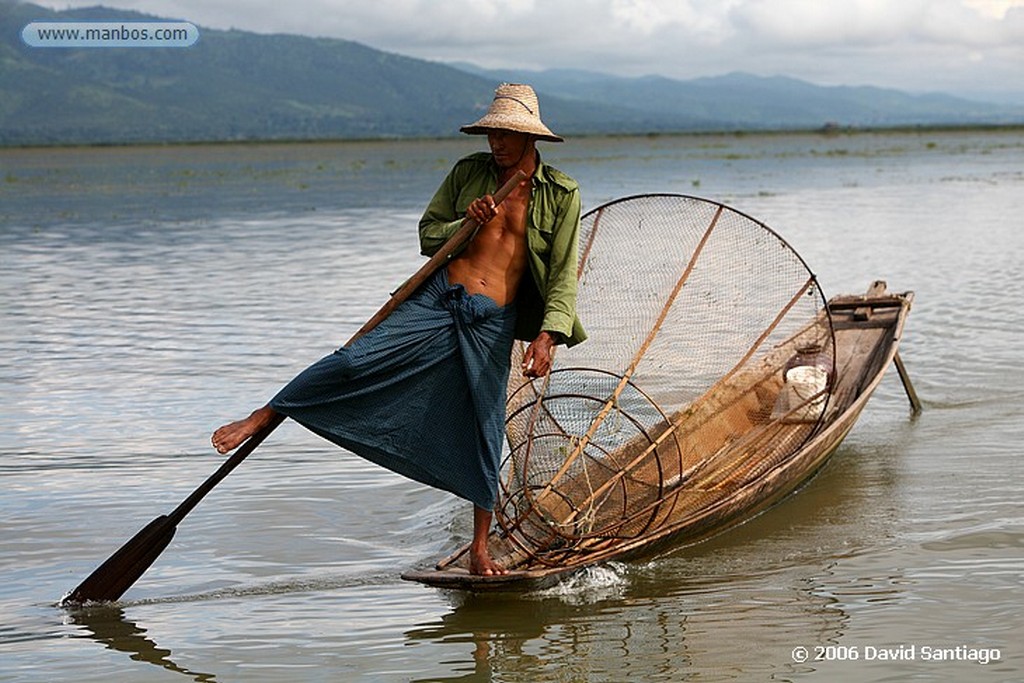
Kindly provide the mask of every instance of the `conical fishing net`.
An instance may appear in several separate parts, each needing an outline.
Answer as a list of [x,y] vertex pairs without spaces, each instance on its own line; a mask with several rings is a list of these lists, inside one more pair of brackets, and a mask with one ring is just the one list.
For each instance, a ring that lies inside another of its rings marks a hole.
[[553,564],[570,564],[589,554],[666,529],[780,466],[812,436],[827,412],[835,345],[825,301],[807,264],[780,237],[762,223],[719,203],[681,195],[645,195],[614,201],[584,215],[580,235],[577,309],[590,337],[586,343],[558,352],[549,376],[530,380],[514,372],[510,379],[507,426],[508,452],[503,466],[497,520],[509,540],[533,558]]

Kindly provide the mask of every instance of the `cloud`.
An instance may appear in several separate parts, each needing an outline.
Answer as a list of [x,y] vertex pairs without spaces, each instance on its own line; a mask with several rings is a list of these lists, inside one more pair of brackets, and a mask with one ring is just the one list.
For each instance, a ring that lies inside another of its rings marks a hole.
[[946,46],[953,49],[967,47],[991,47],[1009,44],[1021,38],[1018,11],[1011,15],[1010,6],[1000,9],[979,0],[902,0],[898,3],[885,0],[848,0],[842,3],[825,3],[808,0],[751,0],[735,11],[734,21],[744,34],[758,38],[762,42],[785,48],[843,46],[848,48],[862,46],[929,44]]
[[[493,68],[582,68],[626,75],[659,74],[683,79],[740,70],[765,75],[784,74],[825,84],[874,84],[914,91],[946,89],[954,92],[1016,90],[1024,101],[1024,85],[1016,74],[1024,64],[1024,0],[846,0],[837,3],[818,0],[561,0],[541,3],[536,0],[302,0],[256,0],[242,4],[227,0],[105,0],[105,4],[188,20],[208,28],[236,28],[266,33],[283,32],[354,40],[379,49],[437,61],[466,61]],[[40,0],[51,8],[94,5],[97,0]]]
[[1002,20],[1011,9],[1024,7],[1024,0],[964,0],[964,5],[987,17],[998,20]]

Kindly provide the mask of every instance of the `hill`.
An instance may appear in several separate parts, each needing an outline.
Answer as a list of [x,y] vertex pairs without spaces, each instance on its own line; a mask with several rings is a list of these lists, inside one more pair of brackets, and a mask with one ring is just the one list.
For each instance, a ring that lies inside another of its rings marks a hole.
[[21,41],[21,30],[32,21],[103,20],[158,20],[153,16],[102,7],[56,11],[29,4],[0,0],[0,145],[37,144],[109,144],[152,142],[450,136],[488,105],[495,84],[504,80],[526,80],[542,94],[545,121],[561,134],[634,133],[710,130],[817,128],[828,122],[856,126],[877,126],[1023,122],[1024,111],[941,96],[918,97],[876,88],[824,88],[786,78],[767,79],[741,74],[683,82],[657,77],[629,79],[584,72],[553,71],[524,73],[487,71],[414,59],[343,40],[203,29],[199,41],[190,48],[137,48],[47,49],[30,47]]
[[[762,77],[741,73],[683,81],[654,76],[639,78],[617,78],[585,71],[551,70],[540,72],[521,72],[510,74],[513,78],[534,84],[537,88],[580,100],[618,106],[628,102],[631,108],[641,109],[665,126],[675,121],[693,126],[731,129],[771,129],[816,128],[828,122],[846,126],[878,127],[930,125],[1012,123],[1024,120],[1024,109],[971,101],[942,94],[913,95],[895,90],[868,86],[856,87],[845,86],[825,87],[786,77]],[[495,73],[461,64],[467,72],[494,78]]]

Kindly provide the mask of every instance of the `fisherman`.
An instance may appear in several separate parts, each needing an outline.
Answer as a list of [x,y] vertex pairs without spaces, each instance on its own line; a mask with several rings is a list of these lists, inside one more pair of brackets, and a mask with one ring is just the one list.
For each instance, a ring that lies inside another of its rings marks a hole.
[[[505,413],[505,397],[514,338],[528,341],[521,371],[528,377],[542,377],[550,371],[553,347],[580,343],[587,337],[575,313],[577,250],[581,205],[577,181],[541,161],[535,141],[563,142],[541,121],[537,96],[528,84],[501,84],[485,116],[459,130],[470,135],[486,135],[491,152],[474,153],[458,161],[430,201],[418,226],[422,254],[432,256],[469,217],[481,226],[474,239],[372,331],[307,368],[250,417],[220,427],[212,436],[213,446],[222,454],[234,449],[281,414],[354,453],[422,483],[455,493],[475,505],[470,571],[485,576],[507,573],[490,556],[487,543],[497,492]],[[528,176],[497,206],[492,193],[520,169]]]

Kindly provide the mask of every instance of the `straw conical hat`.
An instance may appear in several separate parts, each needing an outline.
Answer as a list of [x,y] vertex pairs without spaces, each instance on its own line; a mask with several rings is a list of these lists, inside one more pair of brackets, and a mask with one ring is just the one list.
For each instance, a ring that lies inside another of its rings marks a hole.
[[530,134],[539,139],[555,142],[563,142],[563,138],[555,134],[544,125],[540,118],[538,97],[529,85],[503,83],[496,89],[494,98],[487,113],[475,123],[461,127],[461,131],[468,134],[485,134],[490,130],[505,130]]

